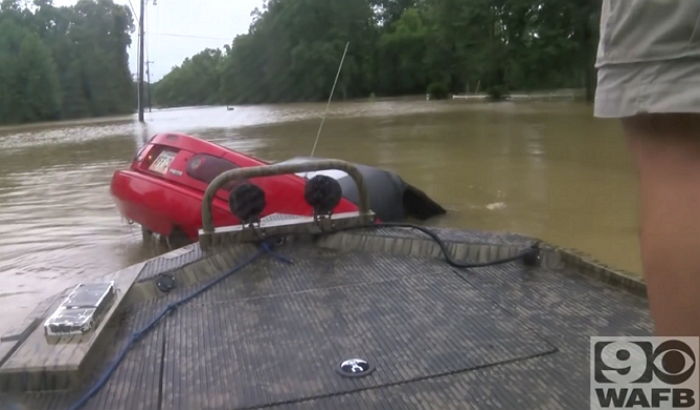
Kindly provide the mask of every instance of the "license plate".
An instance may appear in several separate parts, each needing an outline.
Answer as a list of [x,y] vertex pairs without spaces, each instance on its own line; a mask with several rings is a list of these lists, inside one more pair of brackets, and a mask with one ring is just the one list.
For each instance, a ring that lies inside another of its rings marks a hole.
[[158,156],[149,167],[149,170],[155,172],[162,174],[165,174],[176,156],[176,152],[172,151],[165,150],[160,152]]

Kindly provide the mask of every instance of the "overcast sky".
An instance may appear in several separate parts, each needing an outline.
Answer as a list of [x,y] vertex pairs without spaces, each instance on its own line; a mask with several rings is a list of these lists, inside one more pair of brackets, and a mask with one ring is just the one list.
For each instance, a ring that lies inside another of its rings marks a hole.
[[[146,56],[151,62],[151,81],[156,81],[169,72],[173,66],[178,65],[185,59],[206,48],[220,48],[230,43],[237,34],[247,33],[251,20],[251,12],[262,5],[262,0],[158,0],[156,5],[150,0],[146,7]],[[137,30],[132,35],[132,45],[129,50],[131,71],[136,72],[136,58]],[[54,6],[69,6],[75,4],[78,0],[54,0]],[[137,14],[140,0],[130,0]],[[118,4],[130,5],[129,0],[113,0]]]

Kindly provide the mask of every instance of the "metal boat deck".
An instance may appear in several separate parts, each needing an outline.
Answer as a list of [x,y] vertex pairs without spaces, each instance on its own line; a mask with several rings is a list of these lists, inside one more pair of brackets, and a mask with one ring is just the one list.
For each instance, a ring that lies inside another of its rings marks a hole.
[[[300,237],[274,250],[293,261],[292,265],[267,254],[165,317],[156,327],[139,340],[103,388],[84,407],[92,409],[218,409],[274,407],[295,408],[588,408],[589,335],[649,335],[651,330],[643,284],[564,249],[544,244],[540,267],[527,267],[518,262],[475,269],[455,269],[444,262],[435,243],[408,229],[369,229],[332,234],[318,238]],[[131,268],[133,279],[121,283],[122,301],[93,345],[86,349],[71,374],[53,373],[49,365],[37,374],[7,372],[8,364],[18,365],[24,341],[32,339],[41,328],[18,340],[13,353],[0,358],[0,409],[68,408],[106,367],[132,334],[165,307],[258,251],[254,245],[232,245],[203,251],[197,243]],[[533,243],[533,239],[518,235],[438,229],[456,259],[480,261],[511,255]],[[340,362],[355,357],[366,359],[375,370],[366,377],[346,378],[336,371]],[[154,284],[165,273],[175,279],[175,289],[165,294]],[[64,354],[79,350],[66,343]]]

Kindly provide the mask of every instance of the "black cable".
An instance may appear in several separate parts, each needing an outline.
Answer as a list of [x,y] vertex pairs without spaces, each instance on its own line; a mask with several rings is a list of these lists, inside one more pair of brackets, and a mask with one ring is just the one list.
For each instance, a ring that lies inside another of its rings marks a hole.
[[528,266],[534,266],[538,264],[540,255],[539,243],[535,243],[526,249],[513,256],[496,260],[478,263],[460,262],[456,261],[450,253],[447,246],[439,236],[431,230],[425,227],[408,223],[399,223],[381,222],[370,225],[338,229],[333,232],[371,228],[408,228],[420,231],[428,236],[436,242],[444,256],[446,262],[451,266],[458,268],[473,268],[484,267],[507,263],[522,259],[524,264]]
[[[185,304],[252,263],[262,255],[266,253],[285,263],[294,263],[282,255],[275,253],[270,242],[261,242],[259,251],[249,258],[178,300],[169,304],[149,322],[145,326],[131,334],[126,344],[121,350],[117,356],[101,374],[97,381],[72,404],[70,409],[80,409],[105,385],[129,351],[142,337],[155,327],[162,319],[180,306]],[[459,268],[473,268],[490,266],[507,263],[521,259],[527,265],[535,265],[539,259],[539,247],[537,243],[513,256],[481,263],[463,263],[455,261],[443,241],[436,233],[425,227],[406,223],[375,223],[375,224],[338,229],[328,233],[350,230],[373,228],[408,228],[417,230],[427,235],[437,243],[449,265]]]

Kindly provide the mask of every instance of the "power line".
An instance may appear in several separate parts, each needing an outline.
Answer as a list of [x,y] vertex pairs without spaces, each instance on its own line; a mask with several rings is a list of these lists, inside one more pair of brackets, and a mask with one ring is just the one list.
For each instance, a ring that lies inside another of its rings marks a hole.
[[152,32],[148,34],[155,35],[175,37],[190,38],[202,39],[217,40],[226,41],[230,41],[233,39],[228,38],[193,35],[182,34],[170,33],[154,32]]
[[132,3],[131,0],[128,0],[129,4],[130,7],[134,18],[136,19],[137,25],[140,24],[137,13],[136,13]]

